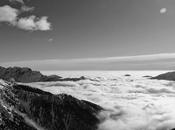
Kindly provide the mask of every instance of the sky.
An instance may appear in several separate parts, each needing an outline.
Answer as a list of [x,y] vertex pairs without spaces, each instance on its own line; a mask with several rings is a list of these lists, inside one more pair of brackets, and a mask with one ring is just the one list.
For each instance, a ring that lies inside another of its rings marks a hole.
[[[104,59],[112,57],[118,57],[146,55],[165,55],[168,57],[175,53],[175,8],[175,0],[0,0],[0,64],[8,63],[30,62],[31,64],[37,61],[39,62],[43,61],[48,63],[50,60],[65,61],[67,64],[67,60],[71,61],[77,59],[85,61],[87,59],[101,58]],[[76,62],[76,68],[80,68],[79,67]],[[83,69],[88,69],[89,65]],[[55,66],[58,65],[56,62]]]

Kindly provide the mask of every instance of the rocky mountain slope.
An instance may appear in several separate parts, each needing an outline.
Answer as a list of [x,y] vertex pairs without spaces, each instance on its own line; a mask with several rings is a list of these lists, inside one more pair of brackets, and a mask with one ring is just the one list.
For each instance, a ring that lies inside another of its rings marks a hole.
[[84,100],[79,100],[71,96],[64,94],[54,95],[48,92],[43,91],[39,89],[34,88],[27,86],[15,84],[13,85],[5,81],[0,80],[0,130],[96,130],[99,120],[96,115],[103,109],[99,106]]
[[13,81],[26,83],[33,82],[40,82],[57,81],[73,81],[84,80],[85,78],[86,77],[74,78],[63,78],[59,76],[55,75],[53,75],[47,76],[42,74],[38,71],[34,71],[31,69],[26,67],[20,68],[22,67],[10,67],[8,68],[0,67],[0,79],[3,79],[9,81]]

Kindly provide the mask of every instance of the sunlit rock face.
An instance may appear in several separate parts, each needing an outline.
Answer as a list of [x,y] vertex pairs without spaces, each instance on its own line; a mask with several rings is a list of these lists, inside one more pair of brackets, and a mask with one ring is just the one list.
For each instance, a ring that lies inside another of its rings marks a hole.
[[22,85],[12,85],[6,82],[0,82],[1,89],[0,90],[0,129],[7,130],[96,130],[99,122],[97,115],[102,109],[101,107],[95,104],[83,100],[79,100],[71,96],[64,94],[54,95],[48,92],[43,91],[39,89],[34,88]]
[[166,80],[175,81],[175,72],[166,72],[168,73],[164,73],[159,75],[152,78],[153,79]]

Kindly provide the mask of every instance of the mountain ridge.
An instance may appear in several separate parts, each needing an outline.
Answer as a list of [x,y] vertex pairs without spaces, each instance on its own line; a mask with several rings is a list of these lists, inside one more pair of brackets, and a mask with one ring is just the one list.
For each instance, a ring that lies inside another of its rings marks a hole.
[[35,88],[28,86],[16,84],[13,85],[8,82],[1,80],[0,87],[1,85],[0,94],[0,130],[14,130],[24,130],[22,129],[29,130],[57,130],[55,129],[64,130],[97,130],[97,126],[100,121],[97,117],[97,115],[103,108],[97,105],[87,101],[77,99],[69,95],[65,94],[54,95],[48,92]]
[[77,81],[86,79],[86,78],[82,76],[83,77],[75,78],[63,78],[60,76],[55,75],[51,75],[47,76],[48,75],[43,75],[41,72],[37,71],[35,71],[27,67],[7,67],[9,68],[1,67],[0,65],[0,79],[3,79],[7,81],[18,82],[28,83],[33,82],[42,82],[59,81]]

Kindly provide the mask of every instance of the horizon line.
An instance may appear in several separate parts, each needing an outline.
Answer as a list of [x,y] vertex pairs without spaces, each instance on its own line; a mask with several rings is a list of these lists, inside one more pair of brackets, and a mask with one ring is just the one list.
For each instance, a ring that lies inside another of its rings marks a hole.
[[118,56],[114,57],[116,56],[110,57],[96,57],[80,58],[74,58],[64,59],[60,58],[56,59],[44,59],[38,60],[40,59],[36,60],[26,60],[16,61],[0,62],[0,64],[6,64],[10,63],[14,64],[19,63],[36,62],[42,62],[51,61],[55,62],[53,61],[62,62],[79,62],[96,61],[104,61],[117,60],[122,62],[123,61],[135,61],[135,60],[137,61],[152,60],[170,59],[175,58],[175,53],[157,53],[153,54],[147,54],[139,55],[123,56]]

